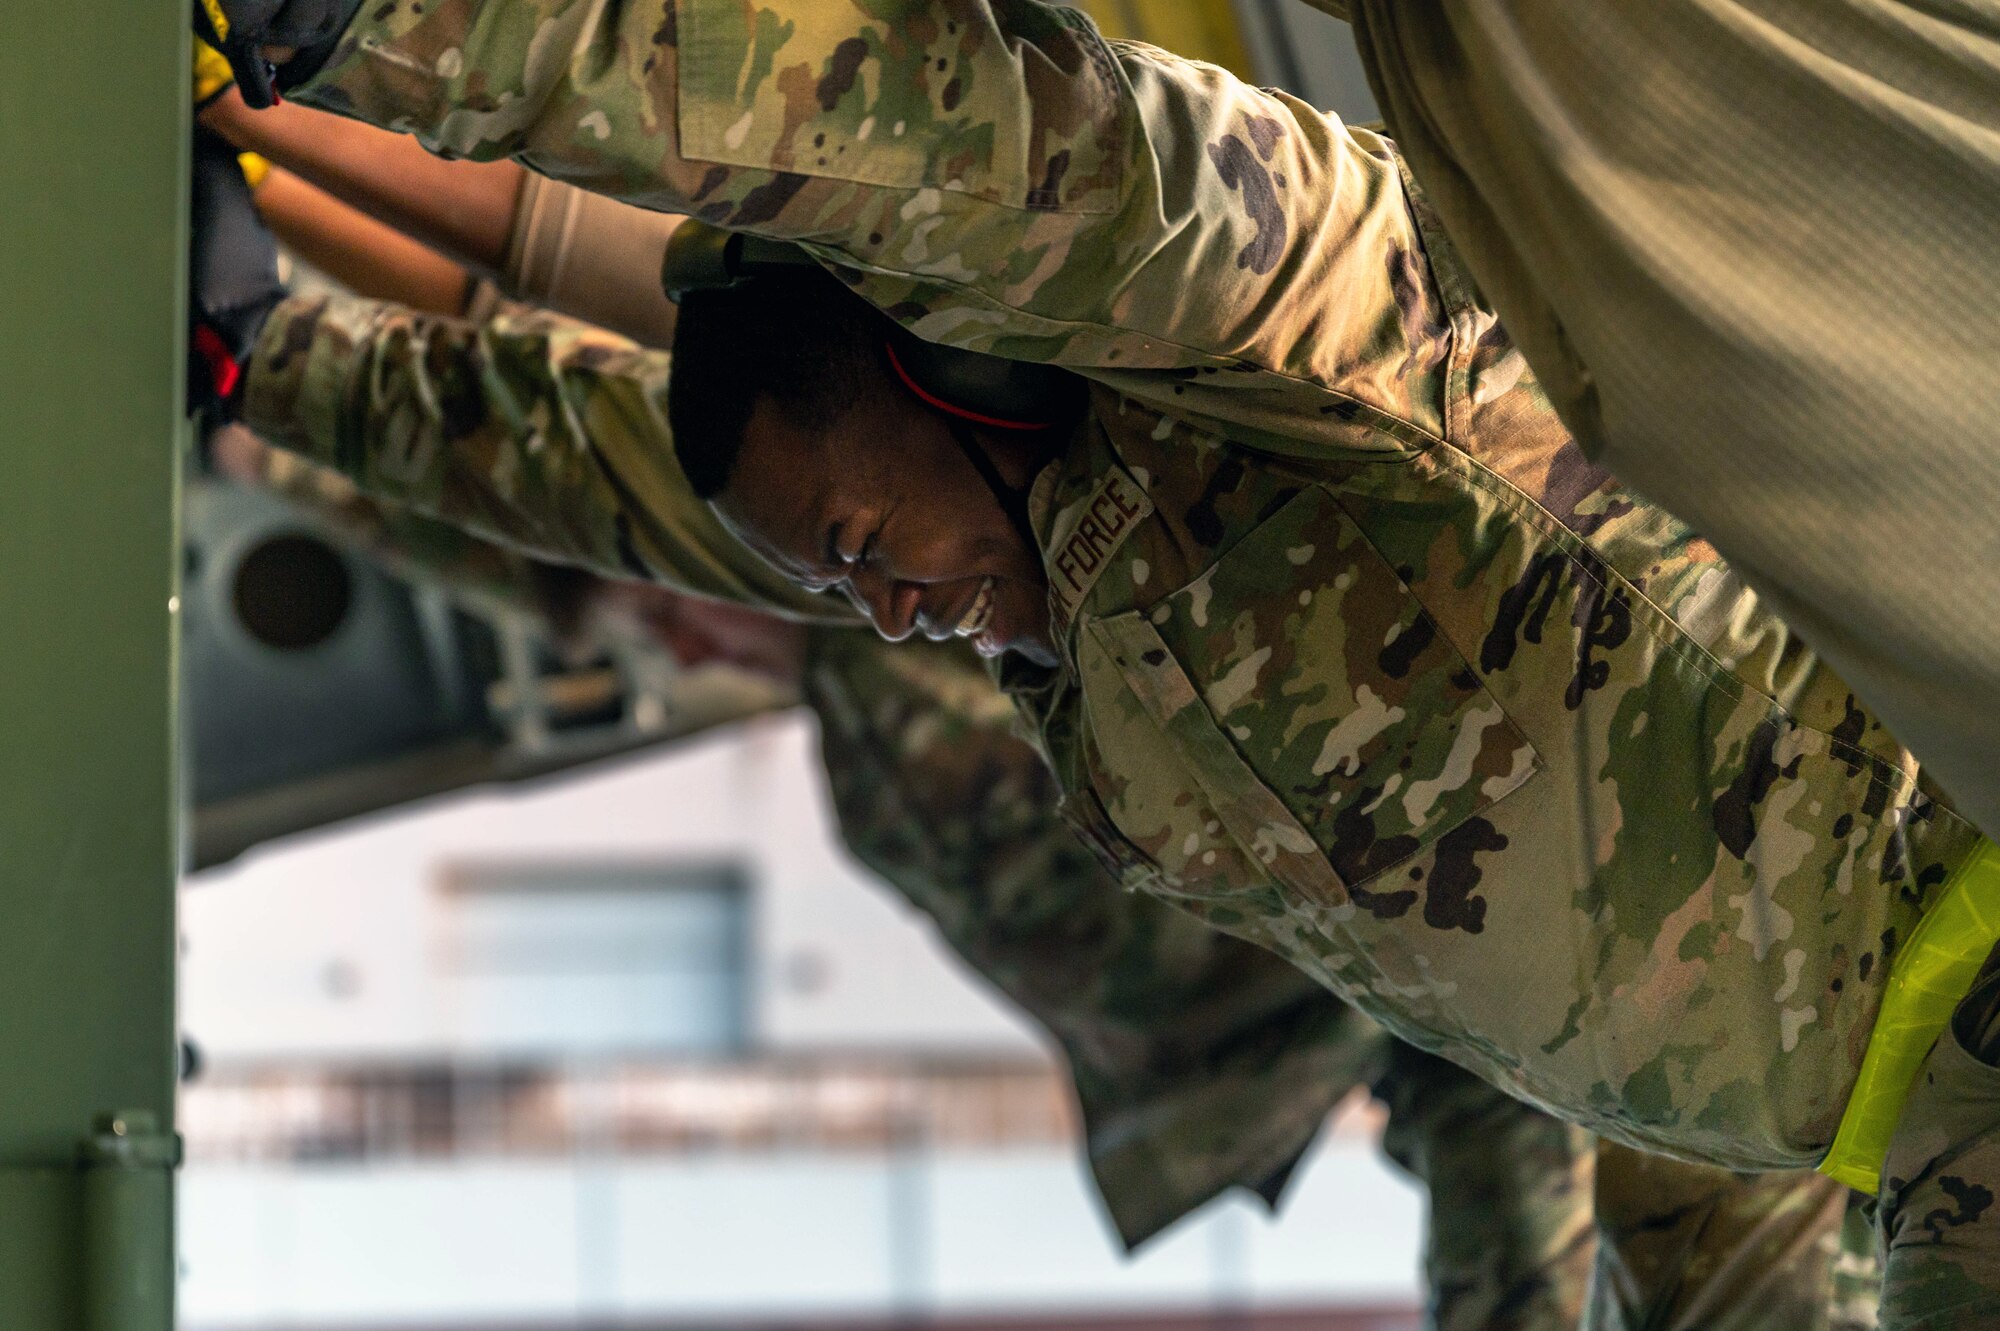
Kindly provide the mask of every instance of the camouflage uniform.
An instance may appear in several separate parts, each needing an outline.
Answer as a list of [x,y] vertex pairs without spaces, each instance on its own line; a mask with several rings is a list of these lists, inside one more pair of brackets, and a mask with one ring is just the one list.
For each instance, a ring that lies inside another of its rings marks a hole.
[[[1276,956],[1217,932],[1145,895],[1122,892],[1052,813],[1059,792],[1036,752],[1011,735],[1012,708],[962,646],[884,645],[868,634],[823,630],[813,636],[804,694],[821,721],[827,773],[844,838],[857,857],[931,916],[954,951],[1048,1028],[1065,1052],[1076,1079],[1092,1170],[1119,1232],[1133,1245],[1233,1184],[1275,1200],[1329,1110],[1350,1089],[1372,1083],[1394,1102],[1393,1155],[1427,1185],[1434,1208],[1426,1270],[1433,1324],[1441,1330],[1575,1327],[1581,1313],[1596,1245],[1591,1223],[1591,1149],[1588,1137],[1516,1102],[1451,1065],[1406,1048],[1395,1056],[1381,1029]],[[1790,1267],[1800,1309],[1823,1306],[1824,1262]]]
[[[1394,463],[1303,462],[1245,450],[1130,399],[1107,399],[1033,496],[1071,664],[1050,675],[1011,666],[1007,680],[1063,783],[1068,816],[1125,880],[1287,955],[1391,1028],[1603,1133],[1744,1169],[1810,1165],[1828,1142],[1877,1002],[1884,963],[1973,834],[1924,792],[1913,766],[1827,672],[1694,537],[1586,467],[1541,411],[1516,412],[1501,449],[1475,455],[1441,444]],[[264,434],[336,464],[368,488],[545,555],[755,600],[756,562],[721,535],[689,552],[695,517],[657,410],[667,359],[613,339],[507,315],[476,329],[363,302],[299,298],[276,313],[249,375],[247,411]],[[1466,392],[1506,416],[1526,384],[1483,395],[1478,374]],[[788,603],[834,615],[825,598],[794,593]]]
[[821,721],[826,765],[845,840],[859,858],[928,913],[960,956],[1042,1021],[1067,1052],[1084,1108],[1092,1166],[1119,1228],[1132,1243],[1232,1183],[1271,1194],[1333,1100],[1367,1075],[1389,1111],[1384,1151],[1426,1185],[1430,1199],[1426,1268],[1431,1324],[1438,1328],[1575,1327],[1588,1286],[1590,1331],[1718,1331],[1781,1326],[1790,1331],[1857,1331],[1874,1325],[1875,1272],[1865,1228],[1841,1249],[1847,1190],[1810,1172],[1741,1176],[1602,1144],[1503,1095],[1447,1062],[1391,1040],[1279,959],[1206,928],[1140,894],[1121,893],[1048,813],[1058,795],[1047,769],[1009,731],[1011,710],[963,648],[881,644],[865,634],[816,632],[804,692]]
[[[1718,1328],[1827,1328],[1831,1331],[1865,1331],[1876,1326],[1880,1276],[1872,1231],[1850,1191],[1813,1174],[1738,1175],[1605,1144],[1598,1153],[1595,1193],[1599,1256],[1585,1325],[1595,1331],[1713,1331]],[[1800,1297],[1809,1274],[1816,1305]]]
[[[1872,1325],[1873,1267],[1863,1256],[1852,1294],[1834,1297],[1835,1185],[1808,1174],[1745,1179],[1602,1145],[1439,1060],[1401,1044],[1278,958],[1209,929],[1145,896],[1122,892],[1051,813],[1058,792],[1037,754],[1011,735],[1012,706],[963,648],[882,644],[867,633],[825,628],[812,635],[801,693],[820,721],[825,765],[843,839],[856,857],[928,915],[957,954],[1040,1024],[1064,1050],[1085,1120],[1087,1157],[1110,1216],[1127,1246],[1136,1246],[1231,1185],[1253,1190],[1273,1204],[1332,1105],[1365,1083],[1391,1110],[1383,1149],[1426,1187],[1431,1207],[1425,1265],[1429,1322],[1437,1331],[1556,1331],[1577,1326],[1589,1294],[1592,1331],[1769,1325],[1847,1331]],[[558,640],[577,642],[576,584],[534,561],[424,517],[362,497],[340,476],[277,450],[266,455],[260,480],[402,575],[441,582],[487,611],[544,622]]]
[[1076,1076],[1092,1162],[1120,1231],[1134,1244],[1232,1183],[1280,1185],[1339,1097],[1382,1073],[1389,1041],[1376,1027],[1284,962],[1153,901],[1121,892],[1052,814],[1057,792],[1036,753],[1010,735],[1011,706],[962,650],[917,643],[888,647],[864,632],[824,630],[813,635],[803,694],[821,722],[824,759],[843,838],[856,857],[933,919],[946,940],[975,970],[1040,1020],[1065,1050]]
[[[1124,880],[1284,954],[1393,1031],[1606,1136],[1742,1170],[1811,1165],[1830,1144],[1900,944],[1978,842],[1885,729],[1694,534],[1590,467],[1456,260],[1387,141],[1152,48],[1103,42],[1081,17],[1027,3],[904,3],[882,24],[841,3],[493,1],[435,7],[389,3],[362,14],[303,99],[418,133],[443,150],[520,158],[591,189],[805,242],[920,336],[1065,365],[1092,381],[1094,412],[1032,499],[1061,636],[1062,670],[1009,669],[1008,682],[1064,786],[1066,811]],[[300,422],[290,437],[372,480],[475,515],[559,520],[596,540],[645,520],[666,445],[590,444],[592,426],[655,430],[657,393],[533,338],[491,356],[566,411],[455,417],[425,378],[421,335],[401,354],[354,350],[382,327],[325,304],[282,312],[264,336],[250,410]],[[1919,1153],[1927,1169],[1892,1180],[1884,1220],[1935,1211],[1963,1243],[2000,1242],[1946,1160]],[[371,394],[392,428],[362,457],[346,427]],[[675,557],[636,539],[590,548],[665,573]],[[1912,1110],[1904,1142],[1944,1138]],[[1951,1141],[1994,1127],[1971,1106]]]
[[[796,619],[851,625],[854,613],[838,599],[801,591],[746,553],[690,491],[670,448],[654,447],[665,435],[666,356],[556,313],[511,305],[481,324],[450,324],[450,351],[427,335],[432,322],[406,309],[336,296],[294,296],[267,334],[305,338],[346,370],[362,368],[350,358],[363,352],[390,373],[379,385],[342,381],[266,378],[245,417],[262,437],[346,474],[360,489],[526,553],[614,578],[664,579],[697,594],[756,605]],[[364,428],[304,449],[294,427],[350,411],[369,417]],[[596,441],[590,450],[520,448],[543,433]],[[357,322],[346,326],[295,317],[308,310],[343,313]],[[416,379],[445,397],[413,402],[400,396]],[[439,411],[451,414],[454,449],[441,448]],[[433,348],[442,354],[434,368],[423,361]]]
[[[1432,1190],[1434,1217],[1427,1272],[1433,1325],[1440,1331],[1569,1331],[1582,1313],[1594,1250],[1589,1139],[1440,1061],[1404,1050],[1391,1074],[1390,1037],[1280,958],[1210,929],[1151,898],[1122,892],[1054,815],[1054,780],[1034,750],[1011,735],[1012,705],[964,648],[886,644],[856,629],[823,629],[812,635],[801,693],[820,721],[824,761],[843,840],[854,855],[932,920],[952,949],[1048,1032],[1066,1054],[1084,1119],[1086,1156],[1111,1219],[1127,1247],[1135,1247],[1233,1185],[1251,1189],[1275,1207],[1295,1165],[1341,1098],[1376,1081],[1395,1099],[1396,1158]],[[400,575],[440,583],[486,612],[525,617],[578,646],[579,586],[533,560],[417,514],[362,497],[339,475],[275,449],[266,456],[258,480]],[[1824,1261],[1787,1268],[1802,1315],[1823,1304]],[[1439,1137],[1477,1130],[1477,1149],[1454,1151]]]

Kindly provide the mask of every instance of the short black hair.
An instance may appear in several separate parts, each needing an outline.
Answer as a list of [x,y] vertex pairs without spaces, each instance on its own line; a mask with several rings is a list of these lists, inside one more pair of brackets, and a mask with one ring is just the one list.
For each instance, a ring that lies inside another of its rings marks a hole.
[[804,429],[831,424],[851,409],[884,370],[884,341],[895,325],[830,272],[804,267],[762,277],[735,288],[687,292],[679,304],[668,393],[668,420],[679,462],[697,498],[712,499],[726,490],[740,455],[744,432],[756,401],[764,395],[791,421]]

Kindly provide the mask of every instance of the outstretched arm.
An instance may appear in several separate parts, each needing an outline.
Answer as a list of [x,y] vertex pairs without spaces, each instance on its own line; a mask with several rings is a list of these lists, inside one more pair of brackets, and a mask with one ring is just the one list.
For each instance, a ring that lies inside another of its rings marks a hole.
[[456,315],[465,312],[475,284],[467,269],[285,170],[272,166],[252,178],[254,204],[267,227],[291,252],[360,295],[395,301],[429,313]]
[[255,153],[401,233],[487,275],[497,275],[504,263],[515,206],[526,172],[512,162],[450,162],[431,155],[417,140],[288,102],[263,110],[251,110],[234,87],[217,94],[198,114],[202,124],[242,150]]
[[1246,86],[1224,71],[1133,44],[1105,43],[1083,17],[1036,3],[926,0],[866,8],[847,0],[639,0],[468,0],[468,4],[367,7],[301,99],[416,135],[454,155],[515,158],[532,169],[640,204],[799,241],[863,276],[862,293],[930,339],[1072,366],[1193,420],[1226,423],[1239,441],[1382,451],[1386,434],[1441,433],[1448,324],[1430,280],[1392,149],[1291,99]]
[[427,315],[394,304],[349,298],[294,296],[279,306],[261,332],[242,397],[244,421],[268,440],[338,469],[369,494],[404,505],[550,561],[579,565],[608,577],[652,580],[813,620],[851,624],[854,614],[833,600],[794,589],[719,526],[679,472],[663,408],[670,358],[613,335],[545,312],[509,312],[482,324]]
[[[252,112],[232,87],[210,100],[199,113],[203,124],[240,148],[257,152],[292,174],[261,194],[282,197],[275,216],[272,197],[259,198],[267,219],[289,245],[363,294],[387,296],[423,308],[459,313],[464,303],[451,304],[383,286],[382,269],[430,269],[422,295],[429,298],[448,279],[440,265],[459,264],[495,279],[507,295],[593,323],[653,347],[670,348],[675,314],[659,279],[665,245],[680,218],[635,208],[529,173],[513,162],[447,161],[429,154],[416,140],[291,102]],[[340,244],[341,268],[330,267],[314,232]],[[294,218],[305,228],[287,234],[280,222]]]

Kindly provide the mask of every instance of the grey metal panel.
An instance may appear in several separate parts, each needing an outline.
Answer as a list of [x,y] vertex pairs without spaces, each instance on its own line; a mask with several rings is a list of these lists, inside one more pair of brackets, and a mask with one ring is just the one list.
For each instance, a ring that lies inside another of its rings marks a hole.
[[[483,693],[492,676],[478,679],[465,654],[471,626],[446,610],[436,631],[429,628],[418,594],[342,544],[307,513],[271,494],[216,481],[195,481],[186,496],[187,570],[183,592],[185,694],[193,759],[193,798],[199,807],[365,761],[381,759],[490,729]],[[243,614],[244,593],[253,584],[279,620],[260,638],[258,621]]]

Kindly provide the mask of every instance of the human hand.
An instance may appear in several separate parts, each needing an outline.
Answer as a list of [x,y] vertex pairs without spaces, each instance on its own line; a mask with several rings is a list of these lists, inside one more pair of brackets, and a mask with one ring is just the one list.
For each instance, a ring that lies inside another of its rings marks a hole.
[[194,32],[221,54],[232,69],[246,103],[255,110],[269,107],[278,100],[280,66],[301,62],[307,67],[290,75],[292,83],[308,76],[322,62],[359,7],[359,0],[194,0]]

